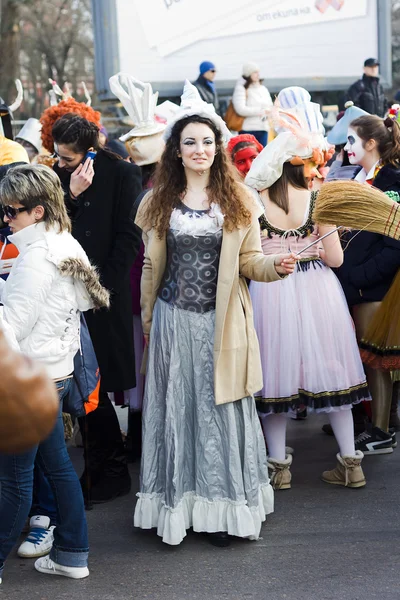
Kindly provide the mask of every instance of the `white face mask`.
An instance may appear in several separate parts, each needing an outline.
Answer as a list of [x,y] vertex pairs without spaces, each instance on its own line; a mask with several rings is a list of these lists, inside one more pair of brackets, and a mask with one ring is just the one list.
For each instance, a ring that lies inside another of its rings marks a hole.
[[361,164],[363,158],[364,158],[366,151],[363,145],[363,140],[360,138],[355,130],[349,127],[347,137],[347,142],[344,148],[348,153],[349,161],[352,164]]

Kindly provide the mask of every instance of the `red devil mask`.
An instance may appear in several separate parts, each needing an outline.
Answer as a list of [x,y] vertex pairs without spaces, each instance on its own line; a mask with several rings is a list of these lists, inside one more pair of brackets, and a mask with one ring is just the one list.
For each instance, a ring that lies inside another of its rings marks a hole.
[[254,146],[250,146],[242,149],[237,152],[234,157],[233,161],[235,166],[244,178],[250,170],[252,163],[257,156],[258,156],[259,152]]

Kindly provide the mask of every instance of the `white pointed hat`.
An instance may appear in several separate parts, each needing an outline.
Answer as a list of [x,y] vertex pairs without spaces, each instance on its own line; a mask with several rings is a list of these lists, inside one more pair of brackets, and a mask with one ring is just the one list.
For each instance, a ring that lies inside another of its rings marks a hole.
[[217,128],[221,133],[225,143],[232,137],[232,135],[221,117],[216,112],[213,104],[207,103],[202,100],[196,87],[187,80],[186,79],[181,100],[181,104],[179,108],[168,124],[164,136],[165,140],[169,139],[173,128],[176,123],[184,118],[196,115],[206,118],[212,121]]
[[16,140],[21,139],[29,143],[36,149],[39,154],[42,152],[42,148],[41,133],[42,126],[39,120],[35,118],[29,118],[20,131],[15,135]]
[[120,72],[109,79],[110,88],[113,93],[122,103],[133,122],[135,127],[125,135],[121,136],[120,140],[126,142],[131,138],[149,136],[165,131],[165,123],[156,122],[155,113],[158,97],[158,93],[154,93],[151,84],[143,82],[126,73]]
[[371,114],[358,107],[354,106],[354,102],[348,101],[345,106],[345,111],[342,117],[334,126],[329,132],[327,137],[328,141],[332,144],[337,145],[345,144],[347,141],[347,135],[348,129],[352,121],[362,116],[368,116]]

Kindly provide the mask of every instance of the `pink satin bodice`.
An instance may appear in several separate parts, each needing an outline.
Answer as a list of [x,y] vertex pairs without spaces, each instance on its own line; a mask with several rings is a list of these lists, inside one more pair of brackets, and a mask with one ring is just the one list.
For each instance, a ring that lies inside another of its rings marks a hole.
[[[265,214],[260,218],[261,236],[261,242],[263,251],[265,255],[278,254],[283,254],[289,252],[297,253],[314,241],[319,238],[318,228],[314,223],[312,219],[315,202],[315,196],[312,192],[303,222],[297,229],[291,229],[286,231],[275,226],[269,222]],[[301,259],[319,258],[319,253],[318,244],[316,244],[301,254]]]

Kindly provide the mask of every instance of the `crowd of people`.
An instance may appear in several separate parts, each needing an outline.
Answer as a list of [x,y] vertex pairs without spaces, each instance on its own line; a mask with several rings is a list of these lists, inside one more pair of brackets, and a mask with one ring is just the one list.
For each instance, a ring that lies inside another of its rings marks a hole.
[[[99,113],[86,104],[61,96],[38,120],[30,119],[12,142],[6,110],[0,142],[0,201],[4,228],[0,254],[0,342],[17,366],[24,356],[45,367],[39,384],[46,390],[39,401],[33,392],[30,411],[42,415],[46,428],[26,438],[14,414],[13,437],[0,447],[0,583],[6,560],[29,519],[28,534],[17,550],[20,557],[34,558],[37,571],[77,579],[88,577],[89,542],[84,508],[131,492],[128,460],[141,459],[140,488],[134,510],[134,527],[155,530],[166,544],[180,545],[188,529],[206,533],[212,545],[226,548],[235,537],[257,540],[267,515],[274,511],[274,492],[291,488],[293,451],[286,444],[287,420],[325,412],[329,421],[323,429],[337,440],[336,465],[322,473],[323,482],[354,489],[367,485],[361,462],[365,455],[389,454],[397,446],[400,354],[400,342],[375,343],[371,326],[393,330],[399,315],[391,293],[400,276],[400,241],[370,229],[344,229],[341,222],[319,223],[314,216],[319,194],[330,181],[356,180],[364,194],[372,186],[389,195],[395,208],[400,199],[400,106],[388,107],[379,87],[377,60],[367,59],[363,78],[349,89],[347,106],[326,138],[320,106],[303,87],[284,88],[273,101],[255,62],[244,65],[224,121],[220,114],[213,62],[202,62],[198,80],[185,83],[180,105],[165,119],[157,116],[157,96],[150,85],[121,72],[110,79],[110,86],[135,124],[120,140],[109,140]],[[84,448],[85,470],[78,479],[66,447],[67,416]],[[127,440],[123,438],[114,405],[129,407]],[[0,406],[0,434],[2,414],[10,414],[7,402]],[[26,395],[26,386],[16,386],[17,397]]]

